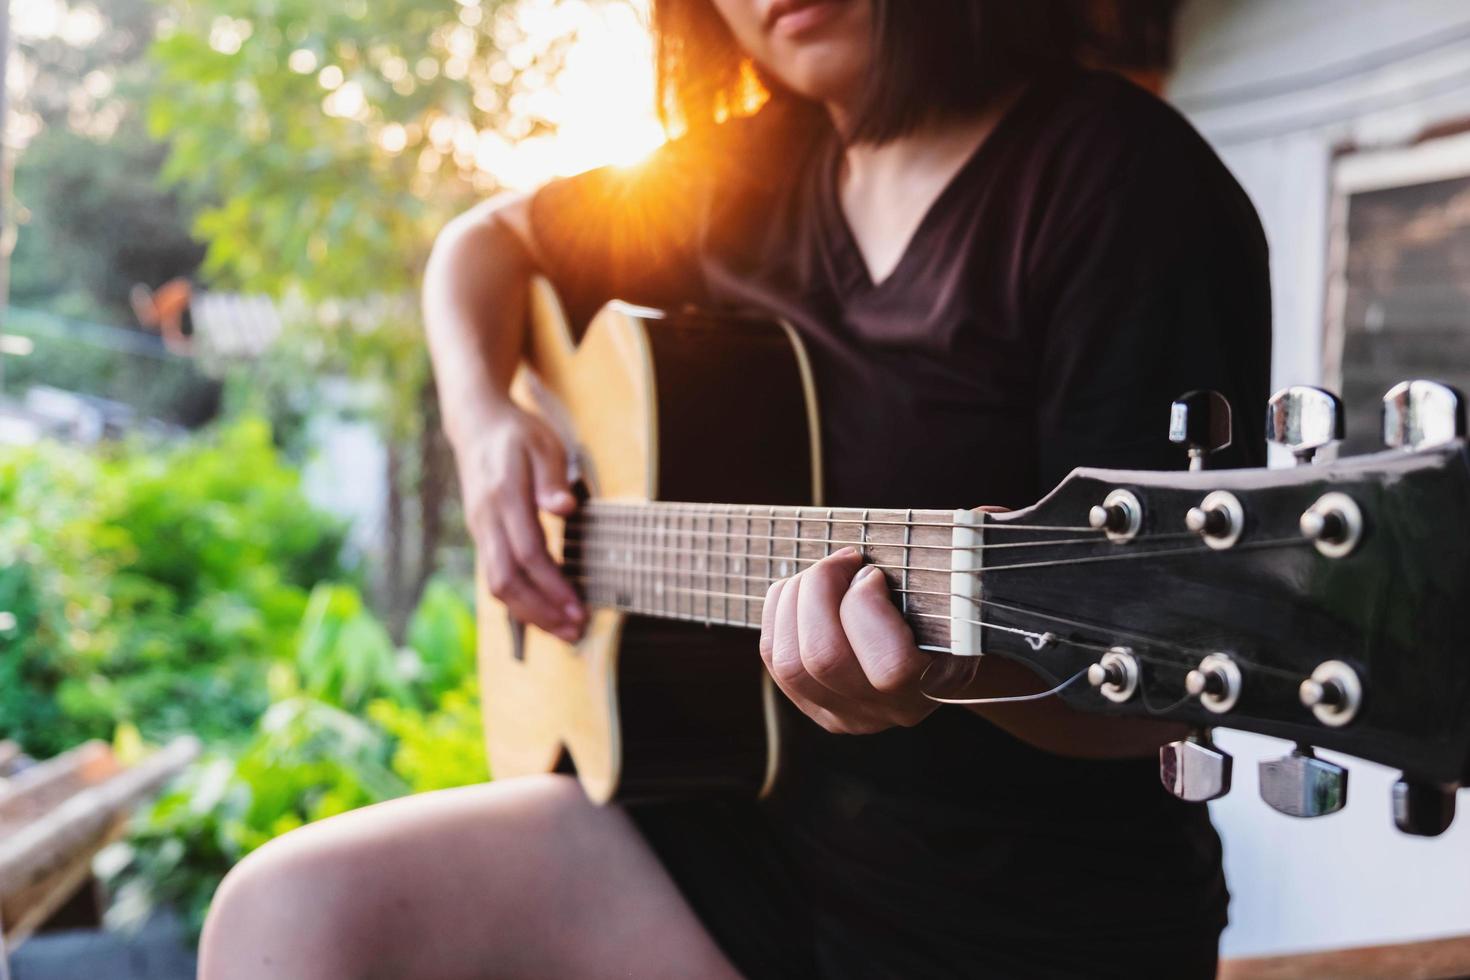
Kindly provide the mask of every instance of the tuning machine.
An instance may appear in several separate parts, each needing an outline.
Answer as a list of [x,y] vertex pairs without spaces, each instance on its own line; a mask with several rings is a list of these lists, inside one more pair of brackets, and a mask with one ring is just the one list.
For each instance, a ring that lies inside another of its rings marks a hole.
[[1392,788],[1392,806],[1394,821],[1398,829],[1407,834],[1430,837],[1439,836],[1452,824],[1455,815],[1457,786],[1417,780],[1404,775]]
[[1228,793],[1231,785],[1232,757],[1214,745],[1207,730],[1202,730],[1184,739],[1168,743],[1160,747],[1160,774],[1163,785],[1173,796],[1189,802],[1203,802],[1221,797]]
[[1197,668],[1188,672],[1185,679],[1185,691],[1191,697],[1196,697],[1207,710],[1218,714],[1227,712],[1234,708],[1239,699],[1243,684],[1243,677],[1239,667],[1232,658],[1223,653],[1211,653],[1202,659]]
[[1198,535],[1209,547],[1219,550],[1229,549],[1237,543],[1245,529],[1245,510],[1239,499],[1230,491],[1217,490],[1206,495],[1199,505],[1189,508],[1185,516],[1185,525],[1189,531]]
[[1115,646],[1110,649],[1095,663],[1088,668],[1087,679],[1105,698],[1116,703],[1124,703],[1131,699],[1137,691],[1140,682],[1141,670],[1137,659],[1129,647]]
[[1232,440],[1232,412],[1228,400],[1216,390],[1200,389],[1187,392],[1175,399],[1171,406],[1169,436],[1170,442],[1186,447],[1189,460],[1189,470],[1203,470],[1205,456],[1229,447]]
[[1311,463],[1318,451],[1344,438],[1345,428],[1341,401],[1335,394],[1318,387],[1298,385],[1281,389],[1270,397],[1266,419],[1266,436],[1269,441],[1282,446],[1291,452],[1299,465]]
[[1410,380],[1395,385],[1383,396],[1382,425],[1383,443],[1390,448],[1416,450],[1449,442],[1464,436],[1466,431],[1466,418],[1463,394],[1452,386],[1425,380]]
[[1258,767],[1260,796],[1270,807],[1286,815],[1305,818],[1323,816],[1336,812],[1344,807],[1347,800],[1348,776],[1347,769],[1316,757],[1311,747],[1300,744],[1292,753],[1280,759],[1260,762]]
[[1341,727],[1350,723],[1357,715],[1363,700],[1363,684],[1357,672],[1347,663],[1337,660],[1327,660],[1318,665],[1309,678],[1301,682],[1298,691],[1299,699],[1303,706],[1309,708],[1320,723],[1329,727]]
[[1101,504],[1091,507],[1088,516],[1089,525],[1094,529],[1104,531],[1111,542],[1122,543],[1132,540],[1141,531],[1143,515],[1142,503],[1133,492],[1119,488],[1111,491]]

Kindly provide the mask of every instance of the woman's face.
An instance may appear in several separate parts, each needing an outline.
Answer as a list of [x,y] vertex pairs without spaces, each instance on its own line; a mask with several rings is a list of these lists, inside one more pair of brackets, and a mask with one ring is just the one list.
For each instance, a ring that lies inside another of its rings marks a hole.
[[839,110],[857,100],[872,61],[871,0],[712,0],[739,43],[755,61],[798,95],[826,103]]

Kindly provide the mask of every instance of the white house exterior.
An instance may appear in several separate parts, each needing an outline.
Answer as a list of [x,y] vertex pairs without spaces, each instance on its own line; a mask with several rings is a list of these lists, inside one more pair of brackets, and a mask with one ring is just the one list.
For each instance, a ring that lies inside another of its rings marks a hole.
[[[1275,331],[1273,383],[1335,383],[1334,309],[1333,220],[1341,220],[1341,191],[1470,174],[1470,136],[1441,135],[1470,130],[1470,3],[1465,0],[1185,0],[1176,26],[1175,67],[1165,93],[1210,140],[1252,197],[1262,217],[1272,249]],[[1234,898],[1223,950],[1226,955],[1282,952],[1470,933],[1470,794],[1462,795],[1460,820],[1444,836],[1429,841],[1401,835],[1392,828],[1388,793],[1396,773],[1352,759],[1348,808],[1330,817],[1303,821],[1276,814],[1257,798],[1256,762],[1288,752],[1290,745],[1271,739],[1222,732],[1217,741],[1235,755],[1235,790],[1212,807],[1225,840],[1227,869]]]

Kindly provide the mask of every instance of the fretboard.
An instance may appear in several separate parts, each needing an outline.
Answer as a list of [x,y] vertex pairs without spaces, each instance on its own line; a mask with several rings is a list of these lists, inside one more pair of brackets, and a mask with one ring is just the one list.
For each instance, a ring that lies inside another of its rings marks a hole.
[[895,602],[922,646],[946,650],[950,643],[951,589],[954,512],[945,510],[867,510],[593,500],[568,519],[564,552],[565,570],[590,604],[664,618],[759,629],[765,595],[775,581],[794,575],[846,546],[859,549],[866,562],[882,569]]

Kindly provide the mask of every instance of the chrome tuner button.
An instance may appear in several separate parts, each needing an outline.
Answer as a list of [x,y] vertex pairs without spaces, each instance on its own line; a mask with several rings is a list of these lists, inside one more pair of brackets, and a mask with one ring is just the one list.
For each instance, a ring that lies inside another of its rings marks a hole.
[[1466,431],[1466,418],[1464,400],[1460,392],[1452,386],[1426,380],[1411,380],[1394,385],[1384,396],[1382,413],[1383,443],[1390,448],[1416,450],[1451,442],[1464,436]]
[[1132,698],[1137,691],[1140,678],[1139,664],[1129,648],[1118,646],[1110,649],[1099,660],[1088,668],[1087,676],[1089,683],[1107,699],[1116,703],[1123,703]]
[[1214,491],[1206,496],[1197,507],[1190,508],[1185,517],[1186,528],[1201,537],[1208,546],[1217,549],[1228,549],[1238,541],[1244,529],[1245,521],[1244,509],[1237,497],[1226,491]]
[[1110,540],[1116,542],[1125,542],[1133,539],[1142,527],[1142,506],[1137,496],[1130,491],[1122,489],[1115,489],[1109,493],[1102,504],[1091,507],[1087,520],[1092,528],[1104,531]]
[[1260,794],[1264,802],[1279,812],[1290,816],[1307,818],[1327,815],[1342,809],[1347,802],[1348,774],[1345,768],[1317,758],[1309,746],[1299,746],[1294,752],[1280,759],[1260,762],[1258,768]]
[[1224,796],[1231,789],[1232,757],[1214,746],[1207,734],[1201,733],[1185,739],[1165,744],[1160,749],[1160,778],[1166,790],[1179,799],[1191,802],[1203,802]]
[[1202,469],[1206,455],[1229,447],[1232,440],[1232,413],[1228,400],[1216,390],[1194,390],[1181,395],[1171,404],[1169,436],[1171,442],[1186,448],[1191,471]]
[[1192,670],[1186,675],[1185,688],[1189,696],[1198,698],[1202,706],[1214,713],[1228,712],[1235,706],[1239,698],[1243,680],[1239,667],[1227,654],[1215,653],[1205,657],[1196,669]]
[[1356,672],[1350,665],[1338,660],[1330,660],[1318,665],[1311,676],[1300,684],[1298,692],[1301,703],[1312,711],[1319,722],[1330,727],[1341,727],[1350,723],[1356,716],[1361,706],[1363,695],[1362,684]]
[[1321,388],[1299,385],[1281,389],[1269,399],[1266,420],[1266,439],[1289,450],[1300,464],[1310,463],[1318,450],[1342,439],[1345,432],[1341,400],[1334,394]]
[[1351,497],[1339,492],[1332,492],[1323,495],[1300,517],[1299,526],[1302,535],[1312,541],[1319,552],[1327,557],[1340,558],[1351,554],[1362,539],[1364,528],[1362,511]]

